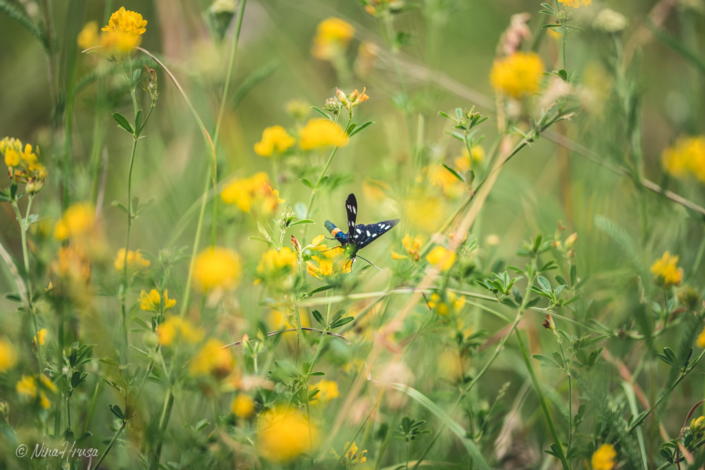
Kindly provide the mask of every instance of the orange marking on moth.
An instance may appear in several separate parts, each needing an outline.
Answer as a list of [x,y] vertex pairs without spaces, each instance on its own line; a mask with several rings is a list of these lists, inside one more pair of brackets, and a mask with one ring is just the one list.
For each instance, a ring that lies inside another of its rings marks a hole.
[[332,232],[331,232],[333,236],[335,236],[342,231],[338,228],[334,228]]

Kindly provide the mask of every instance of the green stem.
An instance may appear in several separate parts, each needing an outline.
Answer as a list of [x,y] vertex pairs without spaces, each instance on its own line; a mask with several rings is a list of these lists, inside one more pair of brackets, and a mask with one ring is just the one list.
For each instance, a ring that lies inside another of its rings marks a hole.
[[97,403],[98,398],[102,390],[103,382],[98,378],[95,388],[93,396],[90,404],[88,414],[85,421],[83,429],[83,435],[87,432],[95,410]]
[[128,255],[131,233],[131,228],[133,219],[132,194],[132,176],[135,158],[137,139],[133,135],[133,139],[128,176],[127,199],[127,231],[125,245],[125,249],[123,261],[123,269],[122,290],[120,298],[122,322],[124,337],[125,355],[127,355],[129,345],[128,340],[127,321],[126,300],[128,288]]
[[123,422],[119,429],[118,429],[99,460],[93,468],[93,470],[97,470],[100,465],[108,454],[115,442],[126,426],[126,422]]
[[553,447],[558,453],[558,458],[561,460],[564,470],[570,470],[570,466],[567,460],[559,437],[555,425],[553,421],[544,395],[527,351],[520,333],[517,329],[515,332],[519,345],[538,397],[544,414],[545,416],[555,444]]

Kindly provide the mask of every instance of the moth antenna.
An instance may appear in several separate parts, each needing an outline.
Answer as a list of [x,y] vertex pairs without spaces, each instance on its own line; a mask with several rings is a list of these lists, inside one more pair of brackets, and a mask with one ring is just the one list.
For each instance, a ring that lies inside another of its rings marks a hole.
[[358,255],[356,256],[367,262],[375,268],[379,270],[379,271],[383,271],[373,263],[366,259]]

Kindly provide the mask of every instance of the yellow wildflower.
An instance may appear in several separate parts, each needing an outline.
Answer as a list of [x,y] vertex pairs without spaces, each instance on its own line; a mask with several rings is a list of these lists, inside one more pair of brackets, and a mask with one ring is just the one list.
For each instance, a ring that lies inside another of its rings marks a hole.
[[666,251],[663,255],[661,259],[656,260],[651,267],[651,272],[655,277],[657,282],[667,288],[676,285],[680,285],[683,277],[683,268],[677,268],[678,256],[671,256],[669,251]]
[[705,416],[701,416],[696,418],[691,421],[690,428],[691,432],[698,437],[702,435],[705,430]]
[[21,398],[27,401],[33,401],[37,400],[40,406],[45,409],[50,408],[51,404],[45,393],[45,391],[55,392],[57,389],[55,384],[50,379],[43,375],[40,376],[40,382],[38,383],[36,378],[33,376],[22,375],[21,380],[16,385],[16,391]]
[[437,246],[426,256],[426,260],[431,264],[435,266],[442,271],[448,271],[454,264],[456,260],[456,253],[445,248],[441,246]]
[[200,342],[203,338],[204,334],[203,330],[192,325],[188,320],[175,316],[167,316],[166,320],[157,328],[157,332],[159,343],[164,346],[169,346],[178,338],[182,339],[186,342],[192,344]]
[[343,273],[350,272],[351,266],[344,254],[344,250],[340,245],[333,248],[328,248],[326,244],[320,244],[310,249],[320,253],[320,255],[312,255],[311,258],[314,261],[307,261],[307,270],[308,274],[322,281],[324,277],[329,277]]
[[337,382],[330,380],[322,380],[315,384],[309,384],[309,393],[317,389],[318,389],[318,392],[310,402],[312,403],[316,403],[320,402],[325,403],[329,401],[338,397],[340,393]]
[[264,157],[269,157],[276,152],[280,154],[284,152],[295,144],[296,140],[286,132],[286,130],[281,126],[277,125],[275,126],[265,128],[262,135],[261,141],[255,144],[254,149],[257,154]]
[[336,146],[341,147],[346,145],[348,141],[347,135],[341,126],[327,119],[310,119],[300,132],[300,138],[299,145],[304,150],[311,150],[317,148]]
[[11,369],[16,364],[17,360],[17,356],[14,348],[11,343],[0,337],[0,373],[3,373]]
[[253,399],[248,395],[244,394],[238,394],[232,403],[231,408],[232,413],[236,416],[243,419],[248,418],[254,414],[255,410],[255,403]]
[[95,46],[99,44],[98,37],[98,25],[96,21],[91,21],[86,23],[77,38],[77,43],[81,49],[85,50]]
[[465,296],[457,296],[454,292],[448,291],[446,294],[445,299],[437,293],[432,294],[428,302],[428,306],[432,309],[439,315],[444,316],[451,312],[451,310],[455,313],[459,313],[463,308],[465,304]]
[[[128,249],[127,254],[127,264],[128,270],[138,271],[145,268],[148,268],[152,263],[148,260],[143,258],[139,250],[133,251]],[[123,271],[125,264],[125,248],[120,248],[117,252],[114,262],[114,266],[117,271]]]
[[37,335],[33,338],[36,345],[37,341],[37,336],[39,345],[45,345],[48,334],[48,331],[45,327],[37,332]]
[[578,8],[581,6],[588,6],[590,5],[592,0],[558,0],[558,2],[564,4],[564,6],[574,8]]
[[111,52],[123,54],[129,52],[140,44],[141,40],[141,35],[146,32],[147,21],[143,19],[142,14],[126,10],[122,7],[112,14],[108,25],[101,29],[106,33],[101,36],[101,42],[103,46],[111,50]]
[[470,170],[473,162],[478,163],[482,163],[485,158],[485,149],[481,146],[477,145],[472,148],[472,154],[470,154],[465,146],[462,148],[461,155],[454,160],[455,168],[460,172],[466,172]]
[[23,145],[19,139],[5,137],[0,143],[0,153],[4,155],[4,161],[9,170],[10,176],[14,181],[27,184],[26,191],[32,195],[40,191],[44,186],[48,173],[45,167],[39,163],[37,154],[40,148],[36,147],[36,154],[30,144]]
[[21,159],[20,158],[20,154],[16,151],[13,149],[9,149],[5,154],[5,164],[9,167],[17,167],[20,163]]
[[278,406],[261,414],[258,423],[258,432],[257,445],[259,453],[267,460],[284,463],[294,460],[298,455],[312,451],[316,446],[318,435],[318,429],[312,425],[303,413],[293,408],[284,406]]
[[[699,348],[704,349],[705,349],[705,328],[703,328],[697,339],[696,344]],[[2,370],[1,365],[0,366],[0,370]]]
[[376,202],[380,202],[384,201],[387,197],[386,193],[389,189],[389,185],[385,182],[381,180],[368,179],[363,182],[363,192],[366,198],[372,201]]
[[517,52],[509,56],[496,59],[491,71],[490,78],[493,87],[497,92],[509,95],[515,98],[520,98],[527,95],[535,93],[539,90],[544,69],[544,65],[538,54],[532,52],[528,53]]
[[223,348],[224,344],[219,340],[211,338],[206,343],[196,357],[190,361],[189,371],[192,376],[208,375],[213,374],[220,377],[226,376],[231,370],[234,364],[234,359],[229,349]]
[[365,463],[367,460],[366,456],[367,450],[363,450],[362,452],[359,452],[359,447],[354,443],[346,442],[345,447],[347,451],[343,457],[344,461],[344,465],[354,464],[361,463]]
[[317,33],[313,41],[313,45],[311,53],[315,57],[322,60],[330,60],[343,54],[347,47],[355,32],[354,27],[348,23],[338,18],[332,17],[324,20],[317,26]]
[[431,185],[441,190],[444,196],[450,199],[456,199],[461,195],[465,187],[462,181],[461,181],[447,169],[441,165],[431,165],[425,169],[428,175],[428,178]]
[[90,264],[90,259],[81,246],[77,244],[59,248],[57,255],[57,259],[52,262],[52,271],[59,276],[63,278],[67,278],[78,281],[86,281],[90,276],[91,271]]
[[275,212],[279,205],[285,201],[279,197],[278,191],[272,188],[270,184],[268,175],[263,172],[258,172],[250,178],[238,179],[234,179],[221,193],[221,198],[226,204],[235,205],[242,211],[247,213],[254,212],[260,213],[265,216]]
[[406,250],[408,256],[396,253],[397,252],[392,251],[392,259],[398,260],[403,259],[410,259],[417,262],[420,258],[419,250],[420,250],[422,243],[420,238],[416,237],[412,240],[411,236],[407,233],[402,240],[402,244]]
[[614,460],[617,454],[614,448],[611,444],[603,444],[596,450],[591,459],[592,469],[595,470],[610,470],[616,465]]
[[705,182],[705,136],[697,137],[679,137],[674,144],[663,152],[662,156],[662,160],[664,167],[668,173],[676,177],[681,178],[686,177],[692,174],[702,182]]
[[240,258],[237,253],[229,249],[220,247],[205,249],[197,257],[194,262],[194,280],[199,289],[203,291],[207,291],[218,288],[227,289],[235,288],[241,276],[241,267]]
[[273,249],[268,250],[262,257],[257,268],[257,273],[263,278],[279,277],[293,274],[298,269],[297,256],[292,250],[287,247],[283,247],[280,251]]
[[54,237],[58,240],[62,241],[71,238],[77,238],[91,235],[95,222],[95,210],[92,204],[85,202],[80,202],[72,205],[66,210],[63,216],[56,225],[54,231]]
[[[271,330],[278,330],[296,328],[296,321],[290,311],[286,315],[282,312],[278,310],[271,310],[267,318],[267,322]],[[301,316],[301,323],[303,327],[310,327],[310,323],[309,318],[304,309],[299,309]]]
[[165,311],[175,306],[177,300],[168,298],[168,290],[164,288],[163,295],[163,305],[159,291],[153,289],[148,293],[144,290],[141,291],[140,298],[140,309],[147,311],[158,312]]

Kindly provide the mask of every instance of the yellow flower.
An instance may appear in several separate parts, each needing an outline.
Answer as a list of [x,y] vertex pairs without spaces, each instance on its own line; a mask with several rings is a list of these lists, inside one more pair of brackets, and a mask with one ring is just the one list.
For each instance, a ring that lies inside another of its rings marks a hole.
[[21,159],[20,158],[20,154],[16,151],[13,149],[9,149],[5,154],[5,164],[9,167],[17,167],[20,163]]
[[[278,330],[296,328],[296,320],[291,313],[287,312],[287,315],[278,310],[271,310],[267,318],[267,322],[271,330]],[[299,310],[301,314],[301,325],[304,327],[310,327],[309,315],[305,314],[305,310],[300,308]]]
[[278,406],[261,414],[258,423],[258,432],[257,445],[259,453],[267,460],[285,463],[293,460],[302,453],[308,453],[315,448],[318,436],[318,429],[312,425],[304,414],[294,408],[283,406]]
[[439,315],[444,316],[451,312],[451,308],[454,313],[459,313],[463,308],[465,304],[465,296],[458,296],[453,292],[447,291],[445,299],[437,293],[433,293],[429,299],[428,306],[432,309]]
[[317,33],[313,41],[313,45],[311,53],[315,57],[322,60],[331,60],[343,54],[347,47],[355,32],[354,27],[348,23],[338,18],[332,17],[321,22],[317,27]]
[[160,294],[156,289],[152,289],[149,294],[144,290],[141,291],[140,298],[140,307],[142,310],[156,312],[165,311],[175,306],[177,300],[168,298],[168,291],[166,288],[163,292],[164,297],[163,310],[159,309],[162,307],[162,300]]
[[314,261],[306,261],[308,274],[320,280],[324,278],[349,272],[351,267],[348,259],[344,256],[345,252],[341,246],[334,247],[329,249],[326,244],[318,244],[317,246],[311,247],[312,251],[320,252],[320,255],[314,255],[310,258]]
[[254,414],[255,410],[255,403],[253,399],[249,396],[245,394],[238,394],[232,403],[231,408],[232,413],[236,416],[243,419],[248,418]]
[[[18,139],[6,137],[0,141],[0,151],[4,156],[5,163],[8,167],[10,176],[14,181],[27,184],[26,190],[30,194],[34,194],[40,191],[44,186],[48,173],[45,167],[39,163],[37,154],[35,154],[31,145],[27,144],[23,147],[22,142]],[[39,148],[37,147],[35,152],[39,153]]]
[[667,288],[676,285],[680,285],[683,277],[683,272],[682,268],[677,268],[678,256],[671,256],[669,251],[666,251],[663,255],[661,259],[656,260],[651,267],[651,272],[655,277],[657,282]]
[[491,71],[490,78],[493,87],[497,92],[509,95],[515,98],[520,98],[526,95],[536,93],[539,89],[541,82],[544,66],[542,61],[538,54],[532,52],[528,53],[517,52],[509,56],[496,59]]
[[59,276],[82,282],[88,280],[91,272],[90,263],[90,259],[80,245],[76,244],[60,248],[57,254],[57,259],[52,262],[52,271]]
[[456,260],[456,253],[445,248],[441,246],[437,246],[426,256],[426,260],[431,264],[435,266],[442,271],[448,271],[454,264]]
[[586,6],[590,5],[592,0],[558,0],[560,4],[561,3],[564,4],[566,7],[577,8],[581,6]]
[[[705,329],[704,327],[697,339],[696,344],[699,348],[704,349],[705,349]],[[2,369],[1,364],[0,366],[0,372]]]
[[473,162],[480,163],[484,162],[485,156],[485,151],[483,147],[478,145],[472,148],[472,154],[471,156],[466,147],[462,147],[461,156],[457,157],[454,162],[455,164],[455,168],[462,173],[466,172],[470,170]]
[[368,179],[363,182],[363,192],[366,198],[372,201],[379,202],[384,201],[387,197],[386,193],[389,189],[389,185],[385,182],[381,180],[376,180]]
[[412,240],[411,236],[407,233],[402,240],[402,244],[407,252],[408,256],[399,254],[393,251],[392,252],[392,259],[396,260],[405,259],[410,259],[417,262],[420,258],[419,250],[420,250],[422,243],[420,238],[416,237]]
[[348,141],[346,134],[341,126],[327,119],[310,119],[300,132],[300,138],[299,145],[304,150],[309,150],[317,148],[336,146],[341,147],[346,145]]
[[[133,251],[128,249],[127,256],[127,262],[128,270],[138,271],[148,267],[152,264],[150,261],[143,258],[139,250]],[[120,248],[117,252],[114,262],[114,266],[117,271],[123,271],[125,264],[125,248]]]
[[237,253],[229,249],[220,247],[203,250],[194,261],[194,280],[199,289],[203,291],[207,291],[218,288],[227,289],[235,288],[241,276],[241,266],[240,259]]
[[40,376],[40,382],[42,390],[39,389],[37,379],[33,376],[22,375],[21,379],[16,385],[16,391],[21,398],[27,401],[31,401],[38,400],[39,405],[43,408],[46,409],[50,408],[51,404],[44,391],[56,392],[57,389],[55,384],[50,379],[43,375]]
[[232,205],[236,205],[243,212],[249,213],[254,211],[266,216],[276,211],[280,203],[286,202],[279,197],[278,191],[272,188],[267,174],[263,172],[258,172],[250,178],[238,179],[234,179],[221,193],[221,200],[227,204]]
[[46,341],[48,334],[48,332],[46,328],[42,328],[44,329],[39,330],[36,337],[35,335],[34,338],[35,345],[37,342],[37,336],[39,337],[38,341],[39,345],[43,345],[47,342]]
[[16,364],[17,360],[17,356],[13,347],[11,343],[0,337],[0,373],[3,373],[9,370]]
[[213,374],[220,377],[226,376],[231,370],[234,364],[234,360],[229,349],[223,348],[224,344],[219,340],[211,338],[206,343],[200,351],[197,356],[192,359],[189,367],[189,371],[192,376],[208,375]]
[[72,205],[66,210],[63,216],[55,226],[54,235],[55,238],[62,241],[71,238],[77,238],[91,235],[95,222],[95,210],[92,204],[85,202],[80,202]]
[[178,338],[182,339],[186,342],[192,344],[200,342],[204,336],[204,332],[199,328],[193,326],[188,320],[175,316],[167,316],[166,320],[157,328],[157,332],[159,343],[164,346],[169,346]]
[[98,37],[98,25],[96,21],[87,22],[77,37],[77,43],[81,49],[85,50],[95,46],[99,44]]
[[367,460],[366,456],[367,450],[363,450],[362,452],[359,452],[359,447],[354,443],[346,442],[345,447],[347,451],[343,458],[345,459],[345,464],[365,463]]
[[143,19],[141,14],[126,10],[122,6],[118,11],[112,14],[108,25],[101,29],[106,33],[101,36],[101,42],[103,46],[111,50],[111,52],[124,54],[129,52],[140,44],[141,40],[141,35],[146,32],[147,21]]
[[297,256],[292,250],[287,247],[283,247],[280,251],[273,249],[268,250],[262,257],[258,265],[257,270],[258,275],[262,278],[268,278],[292,275],[298,269]]
[[142,37],[120,31],[111,31],[101,35],[101,45],[108,50],[113,53],[121,55],[129,53],[131,51],[140,44]]
[[294,145],[296,142],[295,138],[289,135],[281,125],[274,126],[265,128],[263,132],[261,141],[255,144],[254,149],[257,154],[264,157],[268,157],[276,152],[281,154]]
[[614,460],[617,454],[614,448],[611,444],[603,444],[596,450],[592,457],[591,462],[593,470],[611,470],[615,464]]
[[339,396],[339,390],[337,382],[330,380],[322,380],[315,384],[309,384],[309,393],[318,388],[318,392],[315,396],[310,402],[312,403],[316,403],[320,402],[325,403]]
[[456,199],[462,194],[464,187],[463,181],[461,181],[447,169],[441,165],[431,165],[425,169],[428,175],[428,178],[431,185],[442,190],[444,196],[450,199]]
[[663,152],[662,157],[662,162],[667,172],[672,175],[679,178],[687,177],[692,174],[702,182],[705,182],[705,136],[697,137],[679,137],[674,144]]

